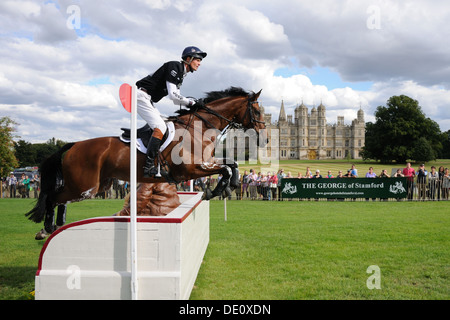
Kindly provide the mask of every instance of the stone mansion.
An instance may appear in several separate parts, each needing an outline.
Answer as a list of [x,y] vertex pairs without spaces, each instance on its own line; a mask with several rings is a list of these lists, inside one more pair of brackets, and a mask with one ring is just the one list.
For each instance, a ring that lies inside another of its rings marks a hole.
[[[279,160],[296,159],[304,160],[325,159],[344,159],[348,157],[355,159],[361,159],[360,153],[365,143],[365,129],[364,112],[361,108],[357,113],[357,118],[352,121],[351,125],[344,125],[344,116],[337,116],[337,124],[327,124],[326,119],[326,107],[321,103],[316,109],[314,106],[308,114],[308,109],[303,103],[295,108],[294,118],[290,115],[286,116],[284,104],[282,100],[278,121],[272,124],[272,115],[264,113],[264,117],[270,138],[270,129],[278,129],[278,138]],[[277,145],[273,144],[269,141],[267,152],[268,157],[271,153],[270,146]]]

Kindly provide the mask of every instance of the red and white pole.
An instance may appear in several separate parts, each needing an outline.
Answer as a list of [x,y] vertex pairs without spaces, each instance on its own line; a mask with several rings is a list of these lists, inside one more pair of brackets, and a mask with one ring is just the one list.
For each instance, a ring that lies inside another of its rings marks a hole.
[[137,300],[138,298],[137,254],[137,207],[136,203],[137,177],[136,171],[137,155],[136,147],[137,133],[137,99],[136,86],[131,86],[127,84],[122,84],[120,88],[120,98],[123,106],[127,111],[131,113],[131,130],[130,153],[130,230],[130,244],[131,266],[131,294],[132,300]]

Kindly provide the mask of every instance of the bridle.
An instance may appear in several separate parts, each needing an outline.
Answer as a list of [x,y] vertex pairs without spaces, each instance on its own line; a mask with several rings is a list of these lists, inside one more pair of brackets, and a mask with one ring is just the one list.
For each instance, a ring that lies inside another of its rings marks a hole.
[[[238,120],[236,115],[234,118],[230,119],[227,118],[218,113],[204,104],[201,104],[198,109],[191,114],[204,122],[208,126],[213,129],[218,129],[209,121],[200,115],[197,110],[203,110],[210,114],[215,116],[227,122],[228,124],[222,132],[225,132],[232,129],[248,129],[251,127],[255,127],[255,124],[259,123],[261,124],[265,124],[265,122],[255,118],[253,105],[259,101],[252,101],[251,96],[247,100],[247,108],[245,113],[242,119]],[[248,114],[250,121],[248,127],[244,127],[243,123]],[[192,118],[189,122],[189,127],[192,122]]]

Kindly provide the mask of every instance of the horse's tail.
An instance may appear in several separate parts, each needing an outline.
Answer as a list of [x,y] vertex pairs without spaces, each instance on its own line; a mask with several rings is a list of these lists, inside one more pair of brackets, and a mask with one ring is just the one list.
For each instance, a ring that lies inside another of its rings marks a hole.
[[44,219],[47,209],[54,208],[55,204],[53,203],[56,195],[58,194],[61,183],[63,181],[62,164],[62,155],[74,145],[74,143],[69,143],[43,161],[40,167],[41,183],[41,191],[38,199],[33,209],[26,213],[30,220],[39,223]]

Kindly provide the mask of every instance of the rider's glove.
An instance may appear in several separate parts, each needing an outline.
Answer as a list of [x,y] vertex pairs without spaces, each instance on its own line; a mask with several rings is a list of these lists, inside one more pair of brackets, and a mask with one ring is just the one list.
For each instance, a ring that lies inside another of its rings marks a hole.
[[194,98],[188,98],[189,101],[187,107],[190,108],[196,104],[197,102],[198,101]]

